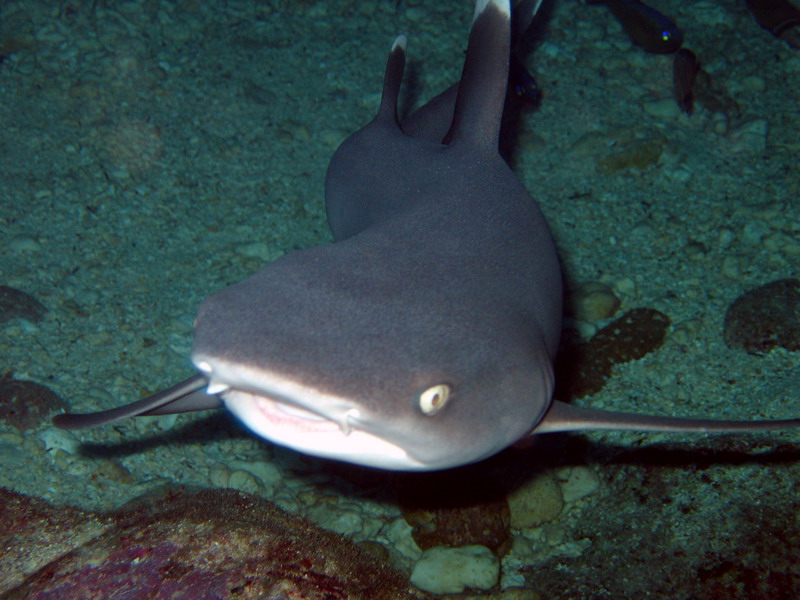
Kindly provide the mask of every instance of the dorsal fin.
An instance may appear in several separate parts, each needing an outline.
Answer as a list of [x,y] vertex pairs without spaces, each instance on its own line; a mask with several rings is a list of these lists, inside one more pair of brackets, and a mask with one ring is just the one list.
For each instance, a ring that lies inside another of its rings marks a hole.
[[452,125],[445,139],[445,143],[467,143],[471,145],[490,149],[496,152],[498,145],[501,120],[505,101],[509,66],[510,42],[510,5],[508,0],[480,0],[476,5],[465,61],[459,85]]
[[397,101],[404,71],[405,61],[406,36],[400,35],[395,39],[388,57],[385,71],[381,101],[376,120],[388,124],[399,125],[397,114]]

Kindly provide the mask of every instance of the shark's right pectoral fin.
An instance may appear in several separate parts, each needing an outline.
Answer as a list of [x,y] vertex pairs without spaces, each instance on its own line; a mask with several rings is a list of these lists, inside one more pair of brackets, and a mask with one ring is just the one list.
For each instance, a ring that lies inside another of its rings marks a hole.
[[53,417],[53,424],[58,428],[70,430],[87,429],[115,422],[132,417],[141,416],[153,416],[220,408],[224,405],[218,396],[206,393],[207,380],[201,375],[195,375],[167,389],[132,403],[104,411],[82,414],[63,414]]

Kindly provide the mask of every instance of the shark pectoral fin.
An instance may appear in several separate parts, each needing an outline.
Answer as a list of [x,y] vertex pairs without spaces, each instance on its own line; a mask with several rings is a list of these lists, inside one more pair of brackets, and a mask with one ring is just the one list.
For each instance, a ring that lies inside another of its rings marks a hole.
[[618,430],[676,432],[735,432],[780,430],[800,427],[800,419],[745,421],[683,418],[647,415],[610,411],[574,406],[555,400],[544,418],[536,426],[530,434],[583,430]]
[[203,388],[207,385],[207,381],[202,375],[195,375],[169,388],[135,402],[109,410],[84,414],[63,414],[53,417],[53,424],[60,429],[75,430],[86,429],[111,423],[135,416],[148,416],[186,412],[218,408],[224,406],[218,396],[206,394]]

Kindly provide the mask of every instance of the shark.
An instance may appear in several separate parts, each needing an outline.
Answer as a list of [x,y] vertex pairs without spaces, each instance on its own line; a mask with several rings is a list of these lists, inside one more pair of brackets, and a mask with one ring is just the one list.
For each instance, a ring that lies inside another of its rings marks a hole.
[[739,421],[633,414],[572,405],[554,399],[553,364],[561,336],[563,280],[555,243],[541,209],[497,150],[506,95],[512,31],[536,14],[540,1],[477,0],[460,81],[401,122],[398,116],[398,97],[404,73],[407,41],[404,35],[395,38],[387,59],[379,108],[373,120],[345,140],[332,156],[325,180],[325,203],[334,243],[294,251],[268,264],[247,279],[211,295],[201,304],[195,323],[191,359],[198,374],[162,392],[127,405],[94,413],[56,415],[54,425],[66,429],[85,429],[133,417],[226,407],[257,435],[307,454],[388,470],[435,471],[480,461],[535,435],[559,431],[610,430],[725,432],[797,428],[800,419]]

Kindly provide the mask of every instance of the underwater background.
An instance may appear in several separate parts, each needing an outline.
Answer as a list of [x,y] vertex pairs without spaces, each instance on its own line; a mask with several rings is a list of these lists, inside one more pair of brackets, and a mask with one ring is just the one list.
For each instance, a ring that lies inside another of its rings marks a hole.
[[[356,542],[377,543],[380,559],[409,574],[426,546],[482,544],[500,561],[500,586],[526,588],[529,598],[800,598],[800,451],[797,431],[736,435],[589,433],[540,436],[529,447],[453,473],[407,476],[334,463],[294,453],[252,436],[224,412],[136,419],[87,432],[56,431],[48,419],[57,411],[91,412],[129,402],[189,377],[192,323],[200,301],[291,250],[330,242],[321,192],[327,163],[340,141],[372,119],[378,105],[386,53],[398,32],[408,35],[409,78],[403,105],[420,104],[458,79],[472,11],[470,1],[158,0],[49,2],[29,0],[0,3],[0,366],[0,486],[53,503],[103,513],[165,485],[231,488],[262,498]],[[542,96],[522,109],[509,157],[515,171],[541,206],[555,235],[569,290],[561,397],[585,406],[652,414],[744,419],[800,418],[800,167],[800,51],[758,25],[744,0],[654,1],[650,4],[678,23],[704,74],[690,115],[673,98],[673,54],[646,52],[605,6],[559,0],[546,3],[526,40],[524,61]],[[727,320],[730,306],[746,292],[777,281]],[[476,527],[455,527],[443,514],[468,507]],[[20,582],[0,576],[0,599],[12,586]]]

